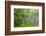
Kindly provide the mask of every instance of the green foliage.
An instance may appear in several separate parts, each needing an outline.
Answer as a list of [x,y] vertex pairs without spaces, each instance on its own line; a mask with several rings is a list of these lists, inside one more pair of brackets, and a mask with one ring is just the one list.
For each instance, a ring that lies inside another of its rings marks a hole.
[[[38,14],[35,13],[35,15],[32,9],[22,9],[16,8],[18,9],[14,9],[14,27],[28,27],[33,26],[33,21],[32,23],[31,20],[33,15],[36,16],[37,15],[38,17]],[[34,26],[38,26],[38,23],[34,22],[35,25]]]

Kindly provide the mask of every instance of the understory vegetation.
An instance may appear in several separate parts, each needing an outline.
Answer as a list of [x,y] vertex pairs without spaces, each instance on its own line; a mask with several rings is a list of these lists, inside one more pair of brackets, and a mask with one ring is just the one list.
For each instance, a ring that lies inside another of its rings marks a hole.
[[39,10],[37,9],[26,9],[14,8],[14,27],[35,27],[39,25]]

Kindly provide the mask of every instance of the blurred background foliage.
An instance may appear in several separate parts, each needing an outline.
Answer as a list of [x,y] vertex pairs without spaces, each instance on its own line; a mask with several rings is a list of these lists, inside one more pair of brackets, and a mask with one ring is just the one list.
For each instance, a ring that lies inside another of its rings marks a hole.
[[39,9],[24,9],[18,8],[14,8],[14,27],[30,27],[39,26]]

